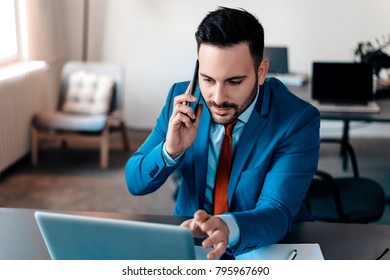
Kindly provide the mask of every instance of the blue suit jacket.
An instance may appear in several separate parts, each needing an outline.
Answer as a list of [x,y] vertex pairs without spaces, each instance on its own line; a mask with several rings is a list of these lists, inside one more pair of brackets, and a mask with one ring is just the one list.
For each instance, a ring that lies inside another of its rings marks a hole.
[[[304,213],[301,204],[318,164],[320,142],[319,135],[320,119],[318,110],[308,103],[295,97],[280,81],[270,78],[260,88],[258,100],[242,134],[235,153],[228,190],[229,210],[236,220],[240,230],[240,241],[228,253],[236,255],[248,252],[261,246],[277,242],[289,231],[294,220],[301,218]],[[150,136],[140,148],[129,160],[125,168],[126,180],[129,191],[136,196],[150,193],[158,189],[177,167],[181,170],[182,178],[176,203],[175,215],[192,216],[196,210],[202,209],[204,204],[207,169],[209,132],[211,120],[210,113],[205,105],[195,142],[184,154],[177,165],[172,167],[166,166],[161,152],[166,135],[169,119],[173,109],[173,100],[176,95],[184,94],[189,82],[174,84],[170,91],[165,105]]]

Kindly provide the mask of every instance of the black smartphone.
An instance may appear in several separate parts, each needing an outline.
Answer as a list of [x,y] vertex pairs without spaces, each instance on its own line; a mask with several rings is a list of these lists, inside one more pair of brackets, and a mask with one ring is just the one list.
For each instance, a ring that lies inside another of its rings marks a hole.
[[198,83],[198,79],[199,63],[197,59],[196,61],[195,69],[194,71],[192,81],[191,83],[190,94],[195,96],[198,99],[194,102],[190,102],[189,104],[186,104],[191,107],[196,115],[197,113],[197,106],[199,102],[201,97],[200,90],[197,91]]

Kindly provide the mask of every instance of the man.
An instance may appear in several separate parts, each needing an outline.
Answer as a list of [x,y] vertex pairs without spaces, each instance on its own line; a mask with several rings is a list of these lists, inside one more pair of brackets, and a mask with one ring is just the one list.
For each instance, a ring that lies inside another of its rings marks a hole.
[[[176,203],[175,215],[194,216],[181,225],[190,229],[194,235],[206,237],[201,245],[206,248],[213,247],[207,258],[214,259],[226,253],[233,256],[248,252],[261,246],[277,242],[285,236],[295,220],[303,219],[305,212],[302,202],[317,166],[319,155],[319,114],[317,109],[293,95],[279,80],[266,78],[269,62],[263,58],[264,38],[263,28],[256,18],[246,11],[221,7],[204,18],[195,34],[198,46],[200,101],[196,113],[186,104],[197,101],[195,97],[188,93],[189,83],[177,83],[171,88],[165,105],[149,138],[129,160],[125,170],[128,189],[133,195],[144,195],[157,190],[175,170],[179,170],[182,176]],[[224,136],[229,124],[235,124],[231,136]],[[231,157],[232,161],[218,164],[219,159]],[[220,152],[222,145],[224,152]]]

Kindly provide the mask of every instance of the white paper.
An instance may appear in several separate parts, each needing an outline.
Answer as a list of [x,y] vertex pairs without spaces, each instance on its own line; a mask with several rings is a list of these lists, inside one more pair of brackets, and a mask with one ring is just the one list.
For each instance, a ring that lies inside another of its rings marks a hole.
[[318,243],[300,243],[298,244],[277,244],[267,245],[260,248],[252,251],[248,253],[243,254],[236,257],[237,260],[288,260],[293,250],[297,250],[297,254],[294,260],[324,260],[321,249]]

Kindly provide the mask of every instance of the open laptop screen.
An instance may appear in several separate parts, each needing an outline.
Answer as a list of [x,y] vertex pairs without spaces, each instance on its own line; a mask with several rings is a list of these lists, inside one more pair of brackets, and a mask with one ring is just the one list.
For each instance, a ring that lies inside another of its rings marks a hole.
[[[50,255],[52,259],[83,260],[172,260],[195,259],[196,254],[192,236],[189,230],[180,226],[136,221],[130,221],[74,215],[58,213],[54,213],[37,211],[35,215],[36,220]],[[204,260],[206,257],[206,252],[204,252]]]
[[372,66],[369,64],[342,62],[314,62],[312,72],[312,82],[311,89],[312,99],[322,103],[337,103],[360,104],[364,104],[373,100],[373,77]]

